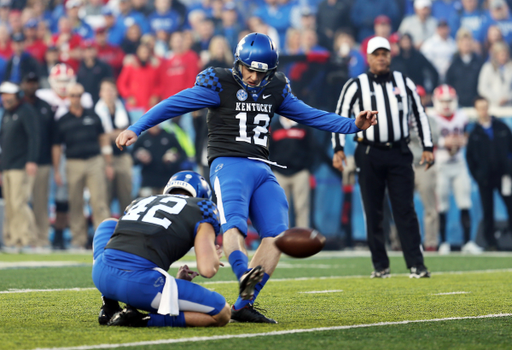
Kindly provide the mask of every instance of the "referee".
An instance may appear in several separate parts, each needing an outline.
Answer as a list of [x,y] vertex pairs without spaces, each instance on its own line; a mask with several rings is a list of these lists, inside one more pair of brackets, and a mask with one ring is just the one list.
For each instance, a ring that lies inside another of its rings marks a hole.
[[[358,143],[355,153],[355,158],[366,218],[368,244],[372,255],[373,271],[371,278],[385,278],[390,276],[389,259],[386,252],[383,225],[383,205],[385,191],[387,187],[395,221],[402,247],[404,256],[411,278],[431,277],[424,264],[419,225],[413,202],[414,186],[413,156],[408,146],[409,138],[409,116],[414,117],[413,124],[417,127],[423,148],[423,152],[420,164],[426,164],[426,170],[433,164],[433,145],[428,118],[422,106],[414,83],[400,72],[390,70],[391,57],[389,41],[382,37],[375,37],[368,42],[367,53],[369,71],[349,80],[343,88],[337,106],[336,113],[348,117],[363,110],[375,110],[379,111],[378,124],[356,134],[355,139]],[[333,139],[334,154],[333,165],[342,172],[345,158],[344,150],[344,135],[334,134]]]

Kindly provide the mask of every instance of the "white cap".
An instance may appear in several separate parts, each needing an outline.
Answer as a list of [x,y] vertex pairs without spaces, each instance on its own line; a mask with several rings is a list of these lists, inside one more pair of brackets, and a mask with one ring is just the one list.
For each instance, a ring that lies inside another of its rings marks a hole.
[[389,42],[386,38],[377,36],[369,40],[367,48],[367,54],[371,54],[376,50],[380,48],[386,49],[386,50],[390,51],[390,46]]
[[414,8],[419,10],[420,9],[427,7],[431,8],[432,7],[432,3],[431,0],[415,0],[414,3]]
[[11,82],[5,81],[1,84],[0,85],[0,94],[15,94],[19,92],[20,90],[19,86]]
[[73,8],[82,6],[82,1],[80,0],[68,0],[65,5],[66,9],[71,9]]

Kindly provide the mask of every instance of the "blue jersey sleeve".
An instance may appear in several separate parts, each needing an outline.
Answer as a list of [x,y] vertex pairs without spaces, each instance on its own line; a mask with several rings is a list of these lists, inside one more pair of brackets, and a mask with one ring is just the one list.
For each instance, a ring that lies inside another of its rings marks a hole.
[[142,132],[168,119],[193,111],[205,108],[214,107],[220,105],[220,99],[218,91],[212,89],[205,86],[199,85],[196,84],[194,87],[182,91],[160,102],[143,115],[139,120],[128,128],[130,130],[134,132],[138,135]]
[[302,124],[326,131],[345,134],[355,133],[361,131],[355,124],[355,120],[353,119],[344,117],[337,114],[324,111],[311,107],[295,97],[292,93],[288,83],[285,87],[283,94],[285,97],[283,102],[275,112],[279,114]]
[[209,200],[203,200],[198,203],[198,207],[200,208],[202,215],[202,220],[198,221],[196,224],[194,232],[194,238],[197,233],[198,226],[202,223],[208,223],[212,225],[214,229],[216,237],[220,232],[220,224],[219,213],[217,208],[215,204]]

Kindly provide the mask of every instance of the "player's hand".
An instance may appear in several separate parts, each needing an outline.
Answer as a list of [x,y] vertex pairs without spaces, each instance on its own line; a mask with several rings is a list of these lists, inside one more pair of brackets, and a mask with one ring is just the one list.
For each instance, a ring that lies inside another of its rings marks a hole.
[[421,159],[419,164],[422,165],[422,164],[426,164],[425,170],[427,170],[433,166],[434,164],[434,156],[432,152],[430,151],[423,151]]
[[56,182],[57,186],[62,186],[63,184],[62,178],[60,172],[61,171],[55,171],[54,176],[55,184]]
[[[221,246],[220,245],[216,245],[216,250],[219,260],[221,259],[223,254],[223,250]],[[221,262],[218,264],[223,267],[224,267],[224,264]]]
[[358,128],[362,130],[365,130],[369,128],[369,127],[377,124],[377,116],[378,112],[376,111],[372,111],[366,110],[361,112],[357,115],[355,119],[355,123]]
[[133,144],[137,141],[138,137],[133,131],[129,130],[125,130],[120,133],[116,139],[116,144],[119,149],[122,150],[124,146],[129,146]]
[[195,271],[188,269],[190,268],[186,265],[184,265],[180,267],[178,272],[176,278],[179,279],[190,281],[192,281],[195,277],[199,275],[199,273]]
[[345,162],[346,164],[346,157],[344,151],[338,151],[333,155],[333,159],[332,163],[333,167],[337,169],[341,172],[343,172],[344,168],[343,163]]
[[25,170],[28,176],[35,177],[37,173],[38,167],[36,163],[34,162],[27,162],[25,166]]

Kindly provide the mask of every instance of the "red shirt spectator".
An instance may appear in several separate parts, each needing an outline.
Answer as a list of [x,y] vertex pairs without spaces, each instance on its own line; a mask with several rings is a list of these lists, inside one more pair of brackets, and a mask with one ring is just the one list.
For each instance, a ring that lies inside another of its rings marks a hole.
[[145,45],[140,45],[137,50],[137,56],[131,55],[126,56],[122,70],[117,81],[117,85],[119,93],[125,100],[127,110],[140,109],[146,111],[158,102],[157,76],[159,71],[158,61],[150,57],[150,49]]
[[174,32],[171,37],[170,42],[170,48],[172,53],[171,57],[163,61],[160,68],[160,72],[158,76],[160,80],[160,96],[162,100],[194,85],[196,77],[199,72],[200,62],[199,56],[194,51],[185,49],[183,35],[181,32]]
[[112,45],[107,42],[107,35],[105,27],[101,27],[95,30],[96,35],[95,37],[98,53],[97,57],[104,62],[108,63],[112,67],[115,79],[118,77],[123,65],[123,60],[125,55],[121,48],[117,46]]
[[37,33],[38,21],[34,19],[29,19],[26,23],[24,27],[24,32],[26,39],[26,43],[25,50],[28,52],[41,63],[43,63],[46,50],[47,50],[47,46],[42,40],[37,38]]
[[81,37],[78,35],[73,33],[69,19],[62,17],[59,20],[59,32],[52,36],[52,44],[59,48],[60,53],[59,58],[59,62],[66,63],[72,67],[74,71],[78,71],[81,55],[80,47]]
[[11,58],[13,51],[11,45],[10,35],[7,27],[3,25],[1,26],[0,27],[0,56],[8,60]]

